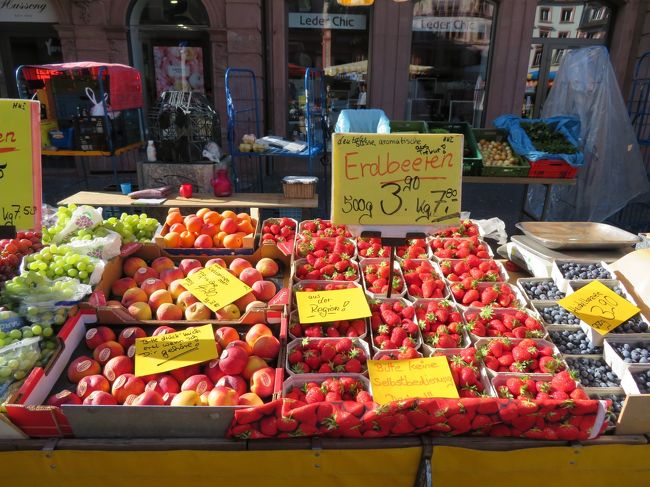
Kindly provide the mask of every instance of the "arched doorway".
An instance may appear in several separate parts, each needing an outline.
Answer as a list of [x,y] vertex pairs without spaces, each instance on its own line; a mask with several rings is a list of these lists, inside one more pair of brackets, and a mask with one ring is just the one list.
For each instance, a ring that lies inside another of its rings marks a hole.
[[201,0],[133,0],[127,14],[127,21],[132,64],[143,74],[145,100],[150,107],[162,91],[174,90],[203,92],[212,100],[213,88],[209,32],[210,22],[208,14]]

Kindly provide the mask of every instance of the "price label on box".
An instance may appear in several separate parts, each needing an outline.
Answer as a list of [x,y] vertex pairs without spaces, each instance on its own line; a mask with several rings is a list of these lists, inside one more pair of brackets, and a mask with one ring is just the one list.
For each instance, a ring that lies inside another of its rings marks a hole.
[[575,292],[560,300],[558,304],[572,313],[590,326],[601,335],[605,335],[640,312],[640,309],[598,281],[594,281]]
[[333,135],[332,219],[336,224],[422,226],[441,224],[458,224],[461,205],[461,193],[463,136],[458,134],[339,134]]
[[368,368],[373,398],[377,403],[382,404],[394,401],[412,398],[455,398],[459,397],[446,357],[442,356],[405,360],[378,360],[368,361]]
[[296,298],[300,323],[315,323],[357,319],[371,316],[371,312],[365,295],[362,288],[354,288],[326,291],[304,292],[296,292]]
[[203,303],[215,313],[220,309],[252,291],[250,287],[234,276],[226,269],[218,265],[214,265],[203,269],[182,280],[181,284],[194,295]]

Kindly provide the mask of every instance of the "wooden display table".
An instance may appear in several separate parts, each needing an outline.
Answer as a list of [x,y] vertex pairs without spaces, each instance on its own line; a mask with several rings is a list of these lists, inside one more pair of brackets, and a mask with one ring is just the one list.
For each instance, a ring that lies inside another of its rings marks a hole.
[[120,193],[112,192],[97,192],[83,191],[75,194],[58,202],[60,206],[71,204],[109,207],[158,207],[162,208],[177,207],[186,207],[199,208],[203,207],[218,208],[245,207],[268,208],[318,208],[318,195],[308,199],[286,199],[282,193],[236,193],[226,198],[216,198],[211,195],[196,194],[192,198],[172,197],[167,199],[159,205],[138,204],[136,200]]

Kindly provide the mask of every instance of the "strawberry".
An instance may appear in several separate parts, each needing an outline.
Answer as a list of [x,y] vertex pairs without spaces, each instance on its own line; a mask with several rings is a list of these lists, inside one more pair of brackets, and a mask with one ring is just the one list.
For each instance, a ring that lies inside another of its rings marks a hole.
[[469,277],[480,282],[489,281],[503,282],[503,278],[500,273],[500,269],[495,261],[491,259],[483,260],[474,255],[470,255],[465,259],[445,259],[440,261],[440,266],[445,276],[448,280],[457,282]]
[[465,317],[468,323],[472,323],[474,328],[473,333],[477,336],[483,337],[488,336],[496,337],[521,338],[528,337],[539,338],[545,335],[545,331],[540,321],[539,321],[524,311],[520,311],[513,309],[494,308],[494,304],[485,307],[480,312],[472,311],[466,312]]
[[479,230],[477,225],[473,223],[469,220],[461,220],[459,226],[449,227],[445,229],[433,234],[434,237],[448,238],[467,237],[474,237],[479,235]]
[[[345,372],[363,373],[366,369],[367,355],[359,345],[360,340],[344,337],[334,339],[303,338],[297,345],[291,344],[292,349],[288,356],[289,368],[295,374]],[[290,359],[297,359],[303,360],[292,364]]]
[[371,326],[373,333],[373,342],[375,347],[383,350],[388,349],[395,349],[403,346],[414,347],[416,342],[419,331],[418,325],[410,318],[415,316],[414,309],[410,306],[405,306],[399,301],[384,301],[378,300],[370,303],[371,315]]
[[296,220],[284,217],[282,218],[271,218],[266,220],[262,225],[262,244],[276,244],[282,242],[290,242],[294,241],[297,224]]

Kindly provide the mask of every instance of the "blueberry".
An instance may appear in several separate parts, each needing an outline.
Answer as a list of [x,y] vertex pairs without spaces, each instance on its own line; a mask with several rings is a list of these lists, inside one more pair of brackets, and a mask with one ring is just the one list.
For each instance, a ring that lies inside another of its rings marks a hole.
[[563,331],[550,331],[549,335],[551,339],[562,353],[571,355],[602,354],[603,350],[601,346],[592,346],[589,342],[585,333],[581,330],[572,331],[567,330]]
[[550,280],[539,281],[535,282],[525,281],[522,282],[522,286],[529,299],[537,300],[552,301],[562,299],[565,295],[557,287],[553,281],[549,279]]
[[620,379],[614,375],[611,369],[602,359],[568,358],[567,363],[570,369],[578,372],[581,384],[586,387],[620,387]]
[[596,263],[587,264],[583,263],[567,263],[559,265],[562,274],[565,279],[611,279],[612,277],[608,271],[603,268],[600,264]]
[[623,358],[626,363],[649,363],[650,351],[650,343],[636,342],[634,343],[623,343],[625,344],[611,343],[611,344],[615,351]]

